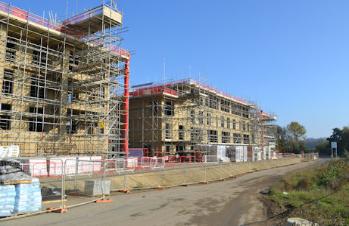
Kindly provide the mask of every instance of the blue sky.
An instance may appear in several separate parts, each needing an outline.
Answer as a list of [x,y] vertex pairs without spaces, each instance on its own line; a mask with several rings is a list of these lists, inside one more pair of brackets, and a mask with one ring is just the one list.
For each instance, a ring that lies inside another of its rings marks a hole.
[[[193,77],[232,94],[253,101],[262,106],[265,110],[277,114],[279,125],[285,125],[291,121],[298,121],[307,127],[308,137],[320,137],[329,135],[332,128],[349,125],[349,92],[347,91],[349,83],[349,16],[348,11],[349,1],[343,0],[221,0],[210,1],[206,0],[149,0],[145,1],[135,0],[119,0],[118,7],[124,12],[124,25],[129,30],[124,36],[123,46],[134,52],[131,68],[132,84],[188,77]],[[15,0],[10,3],[41,15],[51,10],[57,13],[59,17],[70,15],[82,9],[90,8],[102,2],[95,0],[68,0],[68,8],[66,0]],[[166,74],[162,72],[166,64]]]

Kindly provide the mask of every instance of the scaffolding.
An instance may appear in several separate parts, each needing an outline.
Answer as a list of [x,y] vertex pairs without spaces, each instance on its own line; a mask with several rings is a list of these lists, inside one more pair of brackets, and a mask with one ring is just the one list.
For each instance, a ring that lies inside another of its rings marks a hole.
[[148,84],[136,86],[131,92],[130,125],[130,147],[137,148],[146,148],[150,150],[151,155],[169,155],[193,153],[198,145],[219,145],[252,146],[261,147],[262,151],[264,146],[268,145],[263,133],[265,131],[266,121],[274,121],[273,116],[263,113],[256,105],[218,90],[200,82],[190,79],[183,79],[183,80],[167,82],[160,84]]
[[80,154],[117,156],[127,154],[128,148],[128,96],[129,64],[130,56],[129,52],[119,47],[121,42],[120,34],[123,30],[121,13],[111,6],[107,5],[102,5],[67,19],[61,23],[56,23],[5,3],[0,3],[0,90],[0,146],[13,145],[20,145],[21,156],[67,155]]

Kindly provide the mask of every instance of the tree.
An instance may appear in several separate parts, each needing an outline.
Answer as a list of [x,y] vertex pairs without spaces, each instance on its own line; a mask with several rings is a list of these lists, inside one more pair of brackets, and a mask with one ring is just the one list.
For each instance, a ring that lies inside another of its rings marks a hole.
[[317,153],[318,151],[319,155],[326,155],[326,156],[330,155],[330,146],[329,141],[328,143],[325,139],[324,141],[318,144],[315,149]]
[[291,122],[287,127],[287,129],[289,133],[295,141],[300,141],[298,140],[303,139],[305,138],[306,130],[304,126],[297,122]]
[[342,156],[344,153],[349,151],[349,127],[344,127],[342,130],[343,134],[342,132],[342,141],[341,143],[343,148],[340,153]]
[[303,125],[297,122],[292,122],[285,128],[278,126],[276,131],[277,137],[277,148],[280,152],[295,153],[300,153],[305,150],[305,145],[304,141],[306,132],[306,130]]
[[287,132],[289,137],[288,142],[289,143],[288,146],[291,150],[289,151],[298,154],[305,151],[304,139],[305,139],[306,130],[304,126],[297,122],[292,122],[288,125],[287,126]]
[[277,126],[276,129],[276,133],[277,145],[276,149],[280,151],[281,152],[286,152],[288,151],[287,144],[287,133],[286,129],[280,126]]
[[326,139],[330,142],[335,142],[340,143],[342,139],[343,133],[343,131],[342,130],[338,128],[334,128],[331,136],[328,138]]
[[326,140],[330,143],[333,142],[337,142],[337,146],[338,154],[339,156],[343,156],[345,153],[345,152],[349,150],[349,127],[344,127],[343,129],[335,128],[333,130],[332,135]]

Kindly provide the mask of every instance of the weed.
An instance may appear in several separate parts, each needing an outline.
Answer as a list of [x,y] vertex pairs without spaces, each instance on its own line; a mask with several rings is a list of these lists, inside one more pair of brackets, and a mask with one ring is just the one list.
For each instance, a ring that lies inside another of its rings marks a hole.
[[291,174],[286,176],[278,183],[273,186],[269,195],[270,199],[284,209],[289,209],[292,215],[305,218],[317,222],[321,225],[349,225],[349,162],[344,160],[335,160],[317,168]]

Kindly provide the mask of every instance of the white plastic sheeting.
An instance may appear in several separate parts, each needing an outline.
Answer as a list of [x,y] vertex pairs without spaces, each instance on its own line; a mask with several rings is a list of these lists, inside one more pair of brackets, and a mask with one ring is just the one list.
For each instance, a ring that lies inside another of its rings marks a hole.
[[8,146],[0,146],[0,159],[14,158],[18,158],[20,153],[20,149],[18,145],[12,145]]
[[260,148],[258,147],[253,147],[253,157],[252,161],[258,161],[262,160],[262,152]]
[[67,175],[73,175],[77,174],[81,175],[84,174],[88,174],[101,171],[102,167],[102,161],[101,163],[102,157],[100,156],[83,156],[73,157],[68,156],[64,157],[60,157],[50,158],[49,161],[50,175],[61,175],[62,171],[62,162],[65,166],[64,173]]
[[235,162],[247,162],[247,146],[236,146],[235,149]]
[[206,162],[230,162],[231,159],[228,156],[227,151],[227,147],[229,146],[223,145],[199,145],[195,147],[195,149],[200,151],[205,154],[204,155],[205,157],[204,158]]

